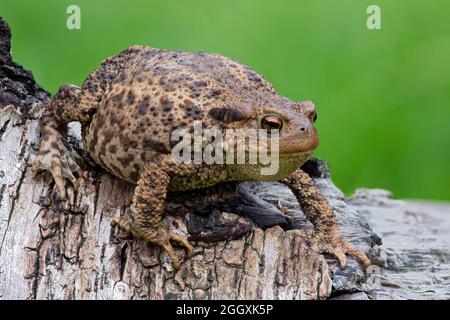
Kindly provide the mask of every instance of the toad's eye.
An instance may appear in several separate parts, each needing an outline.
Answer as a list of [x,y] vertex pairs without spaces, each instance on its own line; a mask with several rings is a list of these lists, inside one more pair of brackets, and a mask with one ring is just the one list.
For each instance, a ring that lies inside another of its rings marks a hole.
[[280,117],[274,114],[269,114],[271,115],[267,115],[261,118],[260,124],[261,128],[265,129],[266,130],[272,130],[270,129],[277,130],[281,130],[282,126],[283,128],[283,123]]
[[315,122],[316,122],[318,115],[317,117],[317,112],[314,112],[313,118],[312,121]]

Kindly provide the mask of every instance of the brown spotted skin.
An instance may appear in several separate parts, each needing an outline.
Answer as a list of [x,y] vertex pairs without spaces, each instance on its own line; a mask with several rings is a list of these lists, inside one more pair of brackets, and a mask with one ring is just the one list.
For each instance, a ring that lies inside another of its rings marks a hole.
[[[318,136],[313,124],[316,117],[314,105],[310,101],[294,102],[277,94],[271,84],[250,68],[221,55],[198,52],[176,52],[141,46],[134,46],[108,59],[84,81],[82,88],[64,84],[48,105],[41,121],[41,146],[33,167],[33,171],[46,170],[52,174],[62,199],[66,197],[66,178],[75,188],[78,184],[73,172],[80,174],[80,169],[64,147],[67,122],[78,121],[82,124],[82,133],[87,151],[96,162],[112,174],[136,185],[131,208],[132,220],[113,219],[113,224],[121,226],[136,237],[160,245],[167,251],[176,269],[181,266],[169,240],[177,241],[185,247],[190,257],[194,250],[187,240],[170,232],[161,226],[161,217],[165,207],[167,190],[187,190],[210,186],[224,181],[260,180],[271,181],[283,179],[294,191],[307,216],[315,226],[315,232],[303,235],[320,252],[330,252],[338,258],[343,267],[346,263],[345,253],[353,254],[367,266],[368,258],[343,240],[331,208],[307,175],[297,168],[309,158],[318,144]],[[283,126],[280,132],[280,171],[272,176],[261,176],[259,167],[246,165],[174,165],[169,156],[173,145],[170,140],[173,130],[184,128],[193,133],[194,120],[200,120],[204,129],[213,128],[219,129],[236,128],[247,130],[259,128],[262,117],[269,114],[282,118]]]

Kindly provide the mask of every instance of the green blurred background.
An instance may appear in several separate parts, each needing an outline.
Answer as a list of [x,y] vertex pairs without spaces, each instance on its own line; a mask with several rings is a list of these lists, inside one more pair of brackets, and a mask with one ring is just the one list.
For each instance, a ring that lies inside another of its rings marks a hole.
[[[335,182],[348,194],[360,186],[388,188],[396,197],[450,200],[450,19],[450,1],[376,0],[293,0],[289,1],[235,0],[150,1],[144,0],[111,1],[105,0],[0,0],[0,15],[6,18],[13,30],[13,54],[16,60],[33,71],[37,81],[53,94],[62,83],[81,84],[84,78],[105,58],[133,44],[146,44],[160,48],[217,52],[251,66],[272,82],[280,93],[292,99],[309,99],[315,102],[319,112],[318,127],[322,141],[316,155],[329,161]],[[366,26],[368,4],[378,4],[382,11],[382,30],[368,30]],[[75,3],[81,7],[81,30],[67,30],[66,25],[66,7]]]

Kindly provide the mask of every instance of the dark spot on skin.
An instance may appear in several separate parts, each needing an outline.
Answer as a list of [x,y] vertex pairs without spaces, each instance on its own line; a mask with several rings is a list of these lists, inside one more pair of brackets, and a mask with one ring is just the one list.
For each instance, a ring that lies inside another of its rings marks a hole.
[[247,70],[246,73],[249,80],[255,82],[261,82],[262,80],[260,76],[253,71],[251,70]]
[[134,160],[134,155],[132,154],[128,154],[128,155],[122,158],[118,158],[117,160],[121,163],[122,167],[125,168],[129,166],[130,162]]
[[149,103],[149,96],[145,96],[144,99],[139,102],[137,108],[138,106],[138,113],[141,114],[141,115],[146,113]]
[[[154,67],[154,73],[158,75],[163,75],[167,73],[167,69],[161,66],[158,66]],[[161,56],[160,57],[161,59]]]
[[120,144],[122,147],[124,151],[124,152],[128,152],[128,151],[131,146],[132,142],[128,135],[126,133],[119,135]]
[[193,104],[187,104],[185,107],[185,115],[194,119],[195,120],[201,119],[203,116],[203,110]]
[[138,171],[132,171],[130,174],[130,178],[134,181],[138,181],[139,179],[139,175]]
[[228,123],[231,122],[244,120],[245,118],[244,114],[241,111],[226,107],[221,107],[223,108],[212,108],[209,113],[214,119]]
[[[163,86],[163,89],[167,92],[174,92],[176,90],[176,86],[175,84],[171,82],[167,82],[166,85]],[[175,92],[174,94],[176,94]]]
[[145,51],[145,56],[149,58],[154,57],[158,52],[159,54],[160,49],[152,49]]
[[164,106],[163,110],[164,112],[168,112],[171,111],[172,107],[172,104],[168,104]]
[[171,102],[167,96],[161,96],[159,100],[164,112],[167,112],[171,111],[172,107],[173,107],[173,103]]
[[109,152],[113,154],[117,152],[117,146],[115,145],[111,145],[109,148]]
[[194,81],[194,85],[197,87],[205,87],[207,86],[207,82],[202,80],[197,80],[199,81]]
[[[154,226],[153,222],[149,222],[145,220],[141,220],[139,223],[139,225],[142,229],[147,230],[145,229],[150,229],[154,228]],[[154,215],[154,212],[151,210],[144,210],[143,213],[144,216],[150,216]],[[141,197],[137,197],[139,198],[137,200],[140,202],[145,201],[147,200]],[[153,186],[151,187],[157,187],[155,186],[157,185]]]
[[[106,145],[107,144],[103,143],[102,142],[100,150],[98,154],[100,155],[98,156],[105,156],[106,154]],[[109,136],[109,131],[107,134],[105,131],[105,136]]]
[[88,113],[89,117],[92,117],[96,112],[96,108],[94,107],[89,108],[87,111],[87,115]]
[[168,117],[163,120],[163,124],[167,126],[168,125],[173,121],[173,117],[174,116],[170,115]]
[[207,97],[215,97],[219,96],[222,92],[222,90],[218,89],[213,89],[215,90],[211,90],[207,95]]
[[162,76],[159,80],[159,84],[162,86],[166,85],[167,79],[167,77],[166,76]]
[[59,104],[56,109],[56,113],[60,118],[64,112],[64,108],[62,104]]
[[125,129],[125,127],[123,123],[121,122],[119,122],[118,125],[119,132],[123,132]]
[[110,118],[110,123],[113,124],[118,123],[120,119],[119,118],[115,112],[113,113],[111,113]]
[[152,138],[146,137],[143,141],[143,146],[145,149],[149,149],[160,152],[161,153],[168,153],[169,149],[168,151],[166,147],[163,143],[153,140]]
[[161,96],[159,100],[161,104],[165,104],[169,102],[169,100],[167,96]]
[[116,103],[120,103],[122,101],[124,94],[123,92],[119,92],[119,93],[113,96],[113,101]]
[[132,105],[133,104],[135,100],[135,96],[132,91],[131,89],[128,94],[128,96],[127,101],[129,105]]

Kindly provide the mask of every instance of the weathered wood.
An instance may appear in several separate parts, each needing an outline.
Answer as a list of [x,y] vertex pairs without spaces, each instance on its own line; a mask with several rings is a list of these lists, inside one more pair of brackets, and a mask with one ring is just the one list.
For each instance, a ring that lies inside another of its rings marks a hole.
[[378,189],[359,189],[347,202],[350,208],[357,211],[383,239],[383,247],[374,251],[374,262],[381,267],[375,270],[371,281],[361,287],[371,299],[450,299],[450,204],[442,202],[409,201],[393,199],[390,192]]

